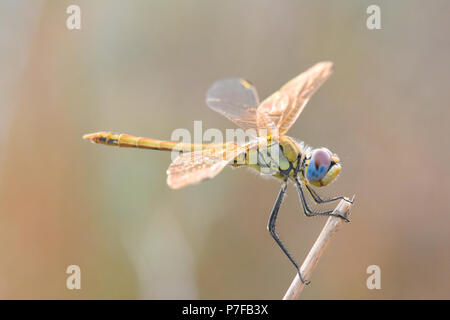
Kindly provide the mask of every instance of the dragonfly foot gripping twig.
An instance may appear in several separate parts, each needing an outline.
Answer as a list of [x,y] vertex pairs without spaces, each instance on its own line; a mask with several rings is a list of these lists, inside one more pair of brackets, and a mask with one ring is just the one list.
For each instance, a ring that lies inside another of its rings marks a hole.
[[[301,267],[300,270],[305,279],[309,279],[320,258],[329,242],[333,234],[337,231],[339,227],[344,221],[342,218],[334,216],[330,216],[316,241],[308,254]],[[283,300],[292,300],[297,299],[305,286],[305,284],[300,279],[297,273],[286,293]],[[337,214],[341,214],[345,217],[348,217],[350,213],[350,209],[352,205],[349,201],[341,200],[336,208],[335,208],[333,213]]]

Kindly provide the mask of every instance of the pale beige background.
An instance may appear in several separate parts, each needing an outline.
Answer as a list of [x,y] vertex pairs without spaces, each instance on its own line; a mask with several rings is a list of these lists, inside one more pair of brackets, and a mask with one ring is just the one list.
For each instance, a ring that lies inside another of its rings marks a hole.
[[[104,129],[157,138],[169,138],[174,128],[193,128],[193,120],[204,120],[204,128],[234,128],[232,123],[207,108],[203,99],[208,86],[219,77],[240,76],[254,82],[263,98],[317,61],[328,60],[335,62],[335,73],[315,95],[289,134],[314,146],[326,146],[339,154],[345,166],[338,181],[320,193],[324,195],[357,194],[351,223],[344,226],[326,252],[302,297],[311,299],[450,298],[450,214],[448,198],[450,188],[449,149],[449,8],[449,1],[228,1],[0,1],[0,251],[0,298],[131,298],[276,299],[282,297],[295,272],[265,228],[280,185],[276,180],[261,178],[249,171],[227,169],[214,180],[178,191],[169,190],[165,181],[170,154],[95,146],[81,140],[81,134]],[[279,217],[279,233],[289,248],[302,261],[326,219],[303,217],[296,192],[291,187]],[[71,264],[81,265],[82,291],[70,291],[65,288],[65,268]],[[82,31],[68,31],[65,26],[67,5],[78,4],[82,10]],[[382,30],[371,31],[366,28],[366,7],[374,2],[381,6]],[[374,263],[382,268],[382,291],[366,289],[366,268]]]

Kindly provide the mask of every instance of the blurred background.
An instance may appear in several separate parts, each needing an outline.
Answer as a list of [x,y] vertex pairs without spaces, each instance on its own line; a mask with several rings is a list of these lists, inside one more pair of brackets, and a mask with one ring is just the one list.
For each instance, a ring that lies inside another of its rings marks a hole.
[[[329,187],[319,190],[322,196],[357,194],[350,224],[345,224],[327,249],[301,298],[315,299],[365,299],[450,298],[450,208],[447,198],[450,190],[449,135],[450,26],[448,1],[282,1],[257,0],[239,1],[73,1],[3,0],[0,4],[0,247],[0,298],[113,299],[280,299],[296,272],[266,230],[267,221],[281,184],[277,180],[261,178],[249,170],[228,168],[211,181],[175,191],[166,186],[166,170],[170,162],[170,153],[114,148],[90,144],[80,138],[85,133],[106,130],[169,140],[174,128],[193,129],[194,120],[203,120],[203,128],[234,128],[234,124],[205,106],[205,92],[216,79],[241,76],[255,84],[262,99],[319,60],[334,61],[335,73],[315,95],[288,134],[313,146],[326,146],[338,154],[343,162],[341,177]],[[327,219],[304,217],[296,191],[291,185],[279,216],[278,233],[299,262],[303,260]],[[81,266],[81,290],[66,289],[66,267],[73,264]],[[73,3],[81,7],[81,30],[66,29],[67,7]],[[381,6],[381,30],[368,30],[366,8],[373,3]],[[367,269],[371,264],[381,267],[381,290],[366,289]]]

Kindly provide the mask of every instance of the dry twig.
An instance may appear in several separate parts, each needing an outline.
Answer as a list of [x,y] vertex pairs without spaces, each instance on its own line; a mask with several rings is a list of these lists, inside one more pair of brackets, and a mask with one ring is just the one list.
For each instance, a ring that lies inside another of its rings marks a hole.
[[[342,218],[331,216],[327,221],[319,236],[304,261],[300,269],[304,279],[310,279],[311,275],[327,245],[329,243],[332,236],[338,229],[340,225],[344,222]],[[305,285],[299,278],[297,273],[286,293],[283,300],[293,300],[298,298]],[[352,204],[342,199],[332,213],[339,213],[348,217]]]

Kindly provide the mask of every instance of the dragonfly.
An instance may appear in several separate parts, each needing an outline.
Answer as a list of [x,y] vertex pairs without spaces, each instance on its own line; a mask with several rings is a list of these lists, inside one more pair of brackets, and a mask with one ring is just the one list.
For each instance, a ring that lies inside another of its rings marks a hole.
[[241,143],[234,142],[195,144],[153,139],[103,131],[84,135],[83,139],[104,145],[178,152],[178,156],[172,162],[167,171],[167,183],[171,188],[176,189],[213,178],[227,166],[238,167],[247,166],[263,174],[269,174],[280,180],[282,184],[269,218],[267,227],[272,237],[296,269],[302,282],[308,284],[302,275],[298,264],[282,242],[276,230],[276,220],[289,183],[293,183],[298,192],[303,211],[306,216],[337,216],[349,222],[348,218],[331,210],[316,211],[311,210],[306,200],[308,193],[318,205],[339,200],[354,201],[344,196],[325,198],[320,197],[315,188],[327,186],[339,176],[342,167],[339,157],[324,147],[312,148],[285,135],[301,114],[310,98],[329,77],[333,69],[333,63],[325,61],[316,64],[285,84],[277,91],[260,103],[255,87],[248,81],[238,78],[228,78],[216,81],[208,90],[206,96],[206,104],[213,110],[221,114],[249,133],[250,139]]

